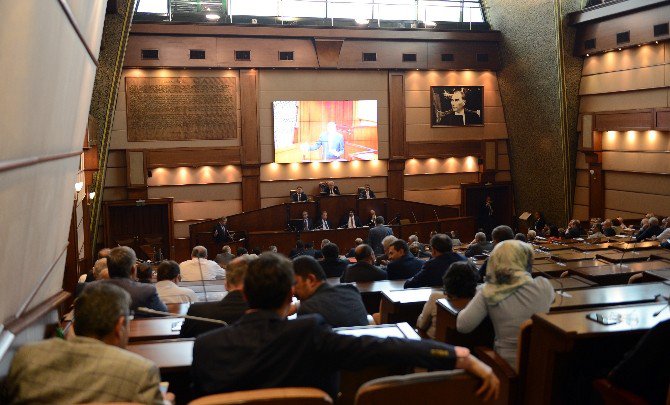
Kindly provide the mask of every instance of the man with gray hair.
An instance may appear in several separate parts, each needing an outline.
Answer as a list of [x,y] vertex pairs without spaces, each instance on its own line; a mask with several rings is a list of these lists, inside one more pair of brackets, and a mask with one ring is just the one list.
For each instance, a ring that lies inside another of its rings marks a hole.
[[160,377],[158,368],[151,361],[123,349],[127,345],[129,327],[131,298],[126,291],[110,283],[92,283],[74,302],[74,329],[76,336],[69,339],[54,338],[25,345],[19,349],[13,360],[6,382],[7,403],[85,403],[128,402],[148,404],[163,404],[163,398],[159,389]]
[[216,255],[215,260],[214,260],[220,267],[225,268],[227,265],[235,256],[232,252],[232,251],[229,245],[224,245],[222,248],[222,252]]
[[[244,314],[247,309],[247,304],[242,292],[244,285],[243,281],[249,264],[254,260],[250,255],[246,254],[232,260],[228,265],[225,283],[226,288],[228,292],[222,300],[214,302],[210,302],[196,303],[191,305],[188,310],[187,315],[220,320],[230,324],[236,321]],[[190,319],[186,319],[181,328],[180,337],[195,337],[205,332],[221,327],[219,324],[200,321]]]
[[384,249],[382,245],[382,241],[386,236],[393,235],[393,231],[388,227],[384,225],[384,218],[381,216],[377,216],[375,222],[376,226],[370,229],[368,238],[370,245],[374,251],[376,255],[381,255],[384,253]]
[[659,220],[655,217],[651,217],[648,221],[648,227],[645,229],[640,231],[636,237],[636,241],[639,242],[646,239],[654,237],[660,235],[663,230],[659,225]]
[[[106,283],[115,285],[123,289],[130,294],[132,300],[131,309],[136,310],[140,307],[145,307],[159,311],[167,311],[167,307],[160,299],[154,285],[145,283],[140,283],[130,279],[135,276],[137,268],[135,252],[130,248],[126,246],[120,246],[111,250],[107,260],[108,271],[110,279],[106,280],[100,280],[90,283],[85,290],[95,285],[102,283]],[[137,314],[137,316],[145,316],[142,314]]]
[[219,266],[216,262],[207,259],[208,252],[204,246],[196,246],[192,249],[191,259],[179,264],[183,281],[192,281],[207,280],[224,279],[226,274],[224,269]]
[[486,234],[482,232],[477,232],[474,239],[471,243],[467,249],[464,254],[467,257],[471,257],[479,255],[482,255],[486,252],[490,252],[493,248],[492,243],[487,241]]

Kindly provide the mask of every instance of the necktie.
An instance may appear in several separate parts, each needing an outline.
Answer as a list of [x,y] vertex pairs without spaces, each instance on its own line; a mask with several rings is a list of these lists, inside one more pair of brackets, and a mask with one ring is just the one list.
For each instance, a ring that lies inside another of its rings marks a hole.
[[355,228],[354,218],[352,217],[349,218],[349,223],[348,227],[351,228]]
[[328,226],[328,225],[327,221],[323,220],[323,229],[327,229],[325,230],[329,229]]
[[370,196],[369,191],[366,191],[366,199],[370,199]]
[[330,188],[330,194],[331,196],[334,195],[334,188]]
[[308,229],[308,221],[306,218],[304,221],[304,229]]

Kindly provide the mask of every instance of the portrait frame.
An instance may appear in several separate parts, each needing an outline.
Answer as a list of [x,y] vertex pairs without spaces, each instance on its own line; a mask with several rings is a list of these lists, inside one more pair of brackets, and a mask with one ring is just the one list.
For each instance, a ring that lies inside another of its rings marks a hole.
[[[430,95],[431,127],[449,127],[480,126],[484,126],[484,86],[430,86]],[[452,98],[457,100],[452,108]],[[455,111],[460,107],[460,114]],[[465,105],[460,105],[461,101]]]

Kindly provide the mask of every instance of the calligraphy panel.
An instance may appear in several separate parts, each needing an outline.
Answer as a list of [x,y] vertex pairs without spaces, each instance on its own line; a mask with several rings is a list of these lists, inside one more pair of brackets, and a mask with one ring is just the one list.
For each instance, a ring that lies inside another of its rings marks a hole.
[[237,77],[146,77],[140,78],[126,77],[127,126],[127,141],[173,141],[203,139],[208,140],[233,139],[237,138]]

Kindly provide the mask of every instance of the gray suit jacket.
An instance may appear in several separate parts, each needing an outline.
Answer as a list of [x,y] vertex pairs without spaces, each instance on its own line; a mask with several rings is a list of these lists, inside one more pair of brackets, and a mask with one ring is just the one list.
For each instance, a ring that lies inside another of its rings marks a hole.
[[369,230],[369,238],[370,245],[376,254],[383,254],[384,250],[381,242],[385,237],[389,235],[393,235],[392,229],[384,225],[379,225]]
[[[140,307],[146,307],[154,310],[167,312],[167,307],[160,299],[154,284],[139,283],[127,278],[112,278],[114,279],[100,280],[90,283],[90,285],[97,283],[108,283],[113,284],[127,291],[130,295],[132,300],[130,309],[135,311]],[[140,313],[136,313],[135,317],[145,317],[150,315]]]

